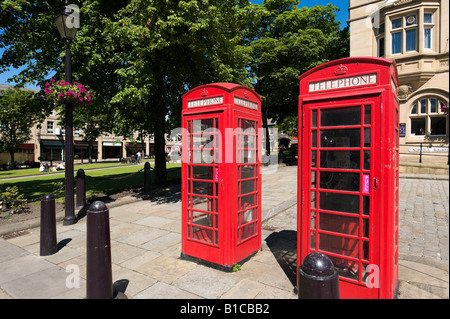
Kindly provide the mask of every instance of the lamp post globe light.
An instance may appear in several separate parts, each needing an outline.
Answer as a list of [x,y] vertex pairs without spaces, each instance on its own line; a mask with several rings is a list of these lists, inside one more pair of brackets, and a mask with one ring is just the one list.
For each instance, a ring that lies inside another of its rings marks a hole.
[[[63,225],[71,225],[76,223],[76,217],[74,213],[74,163],[73,134],[73,104],[65,102],[65,107],[65,216],[63,220]],[[65,81],[71,83],[72,83],[71,57],[70,45],[71,41],[75,39],[76,33],[79,26],[79,17],[78,12],[72,13],[71,6],[68,6],[66,0],[64,10],[55,19],[55,23],[62,39],[66,42],[65,69]]]

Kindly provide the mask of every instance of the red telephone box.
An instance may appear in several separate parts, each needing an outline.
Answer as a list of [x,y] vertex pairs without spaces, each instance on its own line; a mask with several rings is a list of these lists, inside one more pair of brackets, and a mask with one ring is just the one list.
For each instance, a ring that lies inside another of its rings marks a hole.
[[234,264],[244,262],[261,248],[261,183],[260,166],[261,144],[259,131],[261,126],[261,99],[258,94],[248,87],[230,83],[216,83],[197,87],[186,93],[183,97],[182,128],[182,257],[204,261],[225,270],[231,270]]
[[323,64],[300,76],[299,114],[298,227],[298,268],[309,252],[321,252],[329,257],[338,271],[341,298],[391,298],[395,296],[398,280],[398,259],[399,143],[399,104],[397,96],[398,77],[395,61],[386,59],[363,57],[341,59]]

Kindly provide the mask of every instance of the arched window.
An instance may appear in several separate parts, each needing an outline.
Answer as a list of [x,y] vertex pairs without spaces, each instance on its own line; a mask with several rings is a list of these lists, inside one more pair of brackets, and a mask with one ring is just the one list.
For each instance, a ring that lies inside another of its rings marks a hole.
[[447,136],[448,134],[447,130],[448,124],[447,125],[448,117],[442,110],[442,107],[446,104],[442,99],[432,96],[427,97],[421,97],[413,103],[410,113],[410,136]]

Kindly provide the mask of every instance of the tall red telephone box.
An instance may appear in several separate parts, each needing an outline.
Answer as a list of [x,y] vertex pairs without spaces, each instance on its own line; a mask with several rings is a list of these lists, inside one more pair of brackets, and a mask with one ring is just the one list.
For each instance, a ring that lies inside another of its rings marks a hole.
[[261,99],[258,94],[248,87],[230,83],[215,83],[197,87],[186,93],[183,97],[182,124],[182,257],[207,262],[213,266],[230,271],[235,263],[241,263],[261,249],[261,184],[260,165],[261,143],[259,134],[261,123]]
[[398,280],[398,256],[399,148],[399,103],[397,97],[398,76],[395,62],[387,59],[363,57],[341,59],[323,64],[300,76],[299,114],[298,223],[298,251],[297,267],[301,266],[303,259],[311,252],[321,252],[329,257],[338,271],[341,298],[391,298],[395,296]]

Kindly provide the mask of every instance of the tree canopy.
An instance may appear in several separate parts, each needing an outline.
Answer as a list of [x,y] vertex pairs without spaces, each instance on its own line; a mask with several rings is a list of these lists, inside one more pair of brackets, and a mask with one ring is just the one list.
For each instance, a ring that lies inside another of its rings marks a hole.
[[[232,82],[253,87],[263,98],[264,118],[278,119],[297,113],[298,76],[309,69],[328,60],[348,56],[348,30],[340,31],[335,16],[336,7],[331,5],[299,8],[299,0],[265,0],[263,5],[252,4],[246,0],[195,0],[191,1],[169,0],[122,0],[118,1],[86,0],[75,4],[80,6],[81,26],[72,44],[73,78],[95,93],[95,98],[89,108],[74,113],[74,121],[92,131],[91,140],[104,131],[130,138],[134,131],[155,136],[156,182],[165,183],[165,134],[174,126],[180,125],[181,97],[188,90],[202,84],[217,82]],[[14,80],[19,83],[34,82],[43,86],[53,72],[56,79],[62,78],[64,70],[64,45],[54,25],[54,18],[62,9],[63,1],[47,0],[36,1],[18,0],[2,0],[0,4],[0,48],[5,49],[0,61],[0,73],[11,67],[27,66]]]
[[31,90],[21,90],[23,89],[9,87],[8,89],[0,92],[0,152],[10,153],[10,162],[14,164],[14,153],[20,145],[27,142],[31,137],[31,128],[45,118],[42,106],[37,103],[38,99],[34,98],[35,92]]

